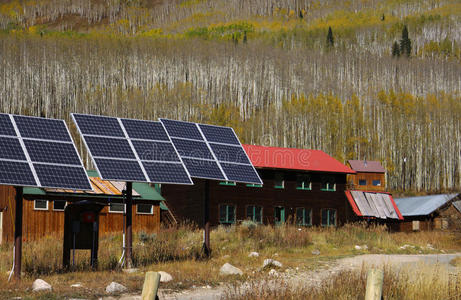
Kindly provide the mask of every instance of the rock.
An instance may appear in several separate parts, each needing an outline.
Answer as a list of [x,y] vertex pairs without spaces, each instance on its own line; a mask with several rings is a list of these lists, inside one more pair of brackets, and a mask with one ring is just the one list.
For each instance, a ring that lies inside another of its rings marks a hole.
[[128,268],[126,269],[121,270],[125,273],[129,274],[138,272],[140,270],[136,268]]
[[361,250],[363,248],[361,246],[357,245],[355,245],[355,249],[357,250]]
[[311,252],[313,256],[314,255],[320,255],[320,251],[317,249],[316,249]]
[[268,274],[271,276],[278,276],[279,275],[277,271],[275,269],[271,269]]
[[278,253],[276,253],[274,254],[272,255],[276,257],[278,256]]
[[173,278],[169,273],[162,271],[157,272],[159,273],[161,277],[160,278],[160,282],[165,283],[165,282],[169,282],[173,280]]
[[235,267],[228,263],[225,263],[220,269],[220,275],[243,275],[243,274],[242,270],[236,267]]
[[361,247],[365,250],[368,250],[368,246],[367,245],[363,245],[363,247]]
[[263,268],[267,267],[265,266],[269,266],[273,265],[271,266],[279,267],[279,268],[283,266],[279,261],[271,259],[265,259],[263,263]]
[[82,286],[82,284],[80,283],[75,283],[77,284],[72,284],[71,287],[76,288],[81,288]]
[[106,293],[120,293],[126,291],[127,289],[126,287],[120,284],[115,282],[111,282],[106,288]]
[[225,259],[230,258],[230,255],[224,255],[223,258]]
[[34,292],[47,291],[51,291],[52,289],[51,285],[46,282],[45,281],[40,279],[37,279],[33,282],[32,287],[32,291]]
[[207,289],[211,289],[212,287],[209,285],[206,286]]
[[259,253],[257,252],[252,252],[247,256],[250,257],[259,257]]

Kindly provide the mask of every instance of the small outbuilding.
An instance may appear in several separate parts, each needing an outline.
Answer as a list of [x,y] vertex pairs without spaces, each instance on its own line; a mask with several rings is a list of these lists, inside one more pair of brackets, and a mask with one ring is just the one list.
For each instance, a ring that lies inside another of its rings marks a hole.
[[348,183],[351,189],[361,190],[366,191],[385,191],[386,187],[386,171],[379,161],[355,160],[348,160],[347,163],[349,167],[357,173],[348,175]]

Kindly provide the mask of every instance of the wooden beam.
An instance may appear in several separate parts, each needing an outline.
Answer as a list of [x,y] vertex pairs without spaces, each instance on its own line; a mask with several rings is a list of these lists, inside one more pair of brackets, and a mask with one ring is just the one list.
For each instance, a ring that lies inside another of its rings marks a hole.
[[381,300],[382,298],[383,274],[384,275],[382,270],[376,269],[371,269],[368,271],[367,278],[367,282],[366,289],[365,300]]
[[158,299],[157,294],[160,281],[160,275],[158,272],[148,271],[150,272],[146,272],[145,279],[143,287],[141,299],[144,300],[153,300]]
[[14,267],[14,275],[15,279],[19,281],[21,278],[22,254],[22,229],[23,207],[23,187],[16,187],[16,194],[15,199],[16,203],[15,216],[15,230],[14,234],[15,238]]
[[126,230],[126,267],[128,268],[132,268],[132,182],[127,182],[126,185],[126,224],[125,222]]

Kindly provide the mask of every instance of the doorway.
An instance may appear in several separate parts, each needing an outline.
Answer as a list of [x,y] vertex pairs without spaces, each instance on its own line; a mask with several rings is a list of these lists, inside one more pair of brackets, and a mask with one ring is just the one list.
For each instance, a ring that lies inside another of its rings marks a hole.
[[274,218],[275,224],[283,224],[285,221],[285,209],[286,208],[278,206],[280,207],[275,207],[274,210],[275,211]]

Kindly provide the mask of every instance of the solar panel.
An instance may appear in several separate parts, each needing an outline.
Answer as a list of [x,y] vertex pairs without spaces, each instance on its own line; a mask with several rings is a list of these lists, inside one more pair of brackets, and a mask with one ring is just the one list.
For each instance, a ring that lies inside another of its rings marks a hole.
[[192,180],[164,128],[159,122],[79,114],[72,114],[73,119],[88,149],[96,168],[103,179],[108,180],[184,184],[192,184]]
[[160,119],[165,128],[191,176],[199,178],[219,180],[237,181],[238,182],[263,184],[257,172],[253,166],[232,128],[165,119]]
[[62,120],[4,114],[0,114],[0,183],[11,185],[88,190],[92,190],[89,180],[66,125]]

